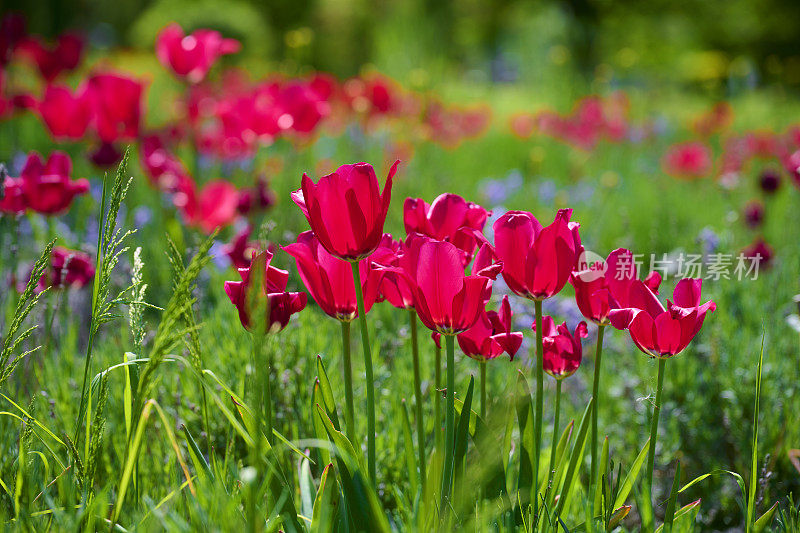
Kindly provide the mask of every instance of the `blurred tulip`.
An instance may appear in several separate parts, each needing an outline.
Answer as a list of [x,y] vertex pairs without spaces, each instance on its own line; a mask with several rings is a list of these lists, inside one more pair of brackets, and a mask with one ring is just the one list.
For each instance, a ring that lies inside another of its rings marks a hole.
[[302,180],[302,188],[292,193],[292,199],[301,209],[320,243],[328,252],[339,258],[352,261],[361,259],[371,254],[380,243],[383,233],[383,228],[391,198],[392,179],[400,161],[396,161],[389,172],[383,192],[379,191],[379,184],[372,166],[366,163],[360,163],[340,166],[335,172],[321,178],[316,184],[304,173]]
[[[287,325],[292,314],[298,313],[306,307],[306,293],[285,292],[288,280],[288,272],[269,265],[274,255],[270,252],[266,251],[254,255],[249,267],[238,269],[242,281],[225,281],[224,288],[226,293],[238,311],[241,323],[247,330],[252,330],[254,326],[254,320],[265,320],[264,331],[268,333],[283,329]],[[254,317],[252,314],[254,309],[262,309],[265,314],[263,317]],[[260,280],[254,276],[261,276]]]
[[23,214],[27,207],[22,190],[20,179],[9,177],[4,165],[0,164],[0,213],[14,215]]
[[759,237],[751,244],[742,250],[742,255],[747,258],[749,258],[756,262],[760,268],[770,268],[774,255],[774,250],[763,238]]
[[95,274],[95,269],[92,258],[89,254],[79,251],[57,246],[51,252],[50,268],[39,281],[38,290],[43,290],[48,287],[56,289],[67,287],[74,287],[81,288],[92,282]]
[[705,177],[709,175],[712,169],[712,156],[710,148],[702,142],[693,141],[674,145],[669,148],[662,160],[662,165],[665,172],[671,176],[679,178],[694,179]]
[[764,193],[769,194],[774,194],[779,189],[781,182],[781,174],[775,169],[768,168],[763,170],[759,178],[759,186]]
[[206,233],[211,233],[214,229],[228,226],[235,221],[238,216],[239,193],[234,185],[224,180],[211,181],[198,191],[194,182],[187,175],[180,179],[177,191],[173,196],[173,203],[181,210],[188,225],[198,227]]
[[42,120],[53,136],[58,139],[69,139],[78,140],[84,137],[92,119],[92,108],[90,99],[84,87],[72,92],[69,88],[56,85],[48,85],[41,100],[37,105],[38,112]]
[[172,23],[161,30],[157,37],[155,45],[157,57],[164,66],[171,69],[178,77],[183,78],[192,83],[198,83],[204,79],[213,65],[221,56],[238,52],[242,45],[235,39],[223,38],[218,31],[206,29],[199,29],[186,36],[183,30],[177,23]]
[[48,82],[53,81],[60,73],[72,70],[77,67],[80,62],[84,46],[84,42],[82,38],[74,34],[65,33],[59,37],[51,48],[36,38],[31,37],[24,40],[17,45],[18,52],[34,61],[43,79]]
[[92,104],[95,127],[101,140],[105,142],[112,142],[118,140],[130,140],[138,138],[142,111],[142,103],[143,85],[135,79],[111,73],[103,73],[94,75],[88,79],[88,96]]
[[745,205],[744,210],[744,220],[748,227],[752,229],[758,228],[763,222],[765,212],[763,203],[757,200],[752,200]]
[[54,151],[45,163],[37,152],[30,153],[23,169],[20,174],[19,182],[25,199],[26,206],[36,212],[47,215],[53,215],[62,213],[68,209],[76,195],[87,193],[90,184],[87,179],[70,180],[72,164],[68,155],[59,151]]

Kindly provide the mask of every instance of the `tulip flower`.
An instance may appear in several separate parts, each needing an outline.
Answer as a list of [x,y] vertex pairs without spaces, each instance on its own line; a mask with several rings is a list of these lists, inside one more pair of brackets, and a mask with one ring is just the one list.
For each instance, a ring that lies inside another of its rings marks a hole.
[[83,252],[57,246],[51,251],[50,266],[49,271],[45,273],[39,281],[37,290],[41,291],[48,287],[56,289],[67,287],[83,287],[92,282],[95,274],[95,268],[91,256]]
[[[541,333],[542,301],[557,294],[567,282],[583,251],[578,230],[580,225],[570,221],[571,209],[562,209],[557,212],[554,223],[544,228],[531,213],[519,211],[510,211],[501,216],[493,225],[497,255],[502,263],[502,274],[510,290],[517,294],[534,300],[537,327],[536,336],[537,355],[536,376],[536,407],[534,419],[534,472],[538,472],[541,446],[543,407],[543,341]],[[538,495],[538,479],[534,479],[531,494]]]
[[[300,276],[308,291],[324,312],[333,318],[343,322],[350,322],[358,316],[356,293],[352,270],[349,263],[330,254],[322,246],[313,232],[307,231],[298,235],[296,243],[283,246],[283,250],[293,257],[296,261]],[[368,312],[379,297],[379,287],[383,276],[383,272],[370,266],[371,256],[358,262],[366,312]]]
[[[556,394],[554,423],[552,437],[549,472],[549,483],[552,483],[553,475],[553,467],[559,432],[561,385],[563,379],[573,374],[580,367],[582,356],[582,350],[581,339],[588,335],[586,323],[581,321],[576,327],[574,333],[570,333],[566,323],[556,326],[552,317],[546,316],[541,320],[544,351],[544,371],[556,379]],[[536,323],[531,327],[536,331]]]
[[259,178],[255,186],[251,188],[244,189],[240,191],[238,209],[239,213],[243,215],[247,215],[254,212],[261,212],[267,210],[275,204],[275,194],[269,186],[269,182],[264,178]]
[[711,149],[705,144],[697,141],[693,141],[671,146],[663,158],[662,163],[664,171],[671,176],[678,178],[689,179],[696,179],[708,176],[713,166]]
[[5,166],[0,163],[0,190],[3,192],[0,195],[0,213],[11,215],[18,215],[24,213],[27,207],[24,195],[22,191],[21,183],[20,179],[8,176]]
[[769,195],[774,194],[779,189],[781,182],[781,176],[779,172],[774,169],[768,168],[762,172],[759,178],[759,186],[763,192]]
[[232,265],[236,268],[246,268],[250,264],[253,254],[256,253],[259,247],[259,243],[249,240],[253,229],[249,226],[234,236],[232,241],[224,246],[223,252],[230,260]]
[[53,81],[60,73],[72,70],[77,67],[80,62],[84,46],[84,40],[75,34],[66,33],[58,37],[56,44],[51,48],[34,38],[27,38],[18,44],[19,53],[32,59],[35,63],[43,79],[48,82]]
[[554,223],[544,228],[534,216],[527,212],[515,211],[507,212],[494,223],[495,246],[496,252],[503,265],[502,274],[510,290],[519,295],[534,300],[542,300],[557,294],[564,287],[577,263],[582,247],[578,231],[579,224],[570,221],[571,209],[558,210]]
[[407,233],[418,233],[437,240],[443,240],[451,242],[467,253],[466,262],[469,262],[478,243],[475,236],[475,232],[482,233],[486,221],[491,212],[472,202],[468,202],[458,195],[450,193],[446,193],[437,197],[430,205],[420,198],[407,198],[404,203],[404,225]]
[[87,90],[92,105],[95,127],[101,140],[106,142],[135,139],[138,135],[140,126],[142,107],[141,99],[143,91],[143,85],[137,80],[120,75],[107,73],[93,75],[88,81]]
[[770,266],[774,256],[774,250],[763,238],[759,237],[750,245],[744,248],[741,253],[744,257],[752,260],[761,268],[767,268]]
[[[306,294],[287,292],[288,272],[269,265],[274,255],[270,251],[265,251],[254,255],[249,267],[238,270],[242,281],[226,281],[224,285],[225,291],[238,312],[241,323],[248,330],[262,327],[265,332],[279,331],[287,325],[291,315],[299,312],[306,307]],[[260,308],[265,314],[262,318],[251,314]],[[262,276],[261,281],[254,276]]]
[[646,354],[659,359],[657,389],[651,427],[647,474],[648,498],[652,491],[652,481],[655,447],[657,437],[665,363],[667,359],[683,351],[701,328],[706,314],[716,309],[716,304],[712,301],[700,304],[702,280],[686,278],[679,281],[673,293],[673,302],[667,301],[666,310],[653,293],[642,281],[634,280],[627,286],[626,305],[631,307],[610,311],[611,324],[618,329],[627,329],[637,347]]
[[86,92],[85,88],[81,88],[73,93],[69,88],[57,85],[49,85],[45,90],[43,97],[36,107],[39,115],[51,134],[57,139],[65,139],[78,140],[83,138],[92,119],[92,110],[91,101]]
[[746,225],[752,229],[758,228],[763,222],[764,215],[765,213],[764,204],[757,200],[752,200],[745,205],[743,214]]
[[360,163],[340,166],[335,172],[323,177],[315,184],[307,174],[303,175],[301,189],[292,193],[292,199],[300,208],[323,247],[332,255],[348,261],[359,260],[369,255],[379,246],[383,233],[383,228],[391,197],[392,179],[400,161],[396,161],[389,172],[383,192],[379,192],[379,185],[373,167],[366,163]]
[[357,261],[366,257],[376,250],[382,238],[383,228],[391,198],[392,179],[400,161],[396,161],[390,169],[383,192],[379,192],[379,185],[373,167],[366,163],[360,163],[340,166],[335,172],[319,179],[316,184],[304,173],[300,190],[292,192],[292,199],[301,209],[320,244],[332,255],[351,262],[356,293],[367,384],[368,422],[367,463],[371,482],[376,483],[374,391],[372,360],[362,289],[363,280],[356,281],[360,274]]
[[76,195],[87,193],[89,186],[88,179],[70,180],[72,165],[69,156],[62,152],[56,150],[50,156],[45,163],[37,152],[30,153],[20,174],[19,180],[21,191],[24,196],[26,207],[42,214],[49,215],[60,214],[68,209]]
[[186,36],[183,30],[177,23],[172,23],[161,30],[156,39],[155,47],[157,57],[161,63],[179,77],[185,79],[191,83],[197,83],[203,80],[213,65],[221,56],[235,53],[240,50],[241,45],[237,40],[223,37],[218,31],[206,29],[199,29]]
[[207,234],[219,227],[226,227],[235,221],[238,216],[239,195],[235,186],[229,182],[222,180],[210,181],[198,192],[194,181],[185,175],[180,181],[176,192],[173,197],[173,203],[181,210],[188,225],[198,227]]

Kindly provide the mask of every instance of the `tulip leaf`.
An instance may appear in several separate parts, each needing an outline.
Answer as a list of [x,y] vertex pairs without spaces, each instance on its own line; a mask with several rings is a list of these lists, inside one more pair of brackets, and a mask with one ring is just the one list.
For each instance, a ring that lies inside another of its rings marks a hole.
[[308,517],[312,516],[313,512],[313,502],[316,492],[310,470],[310,463],[306,458],[300,462],[300,471],[298,477],[300,497],[301,509],[303,516]]
[[[328,439],[322,420],[316,413],[316,405],[322,402],[319,379],[316,379],[314,385],[312,393],[312,419],[316,438],[323,441]],[[318,449],[322,464],[330,464],[332,460],[329,450],[325,447],[320,446]]]
[[327,464],[320,479],[320,483],[313,506],[312,520],[310,530],[319,533],[333,533],[337,522],[336,517],[338,513],[339,503],[339,494],[338,485],[332,472],[332,464]]
[[675,509],[677,497],[677,494],[680,482],[681,464],[679,460],[677,463],[676,470],[668,502],[663,526],[666,533],[671,533],[675,517]]
[[534,424],[530,391],[525,376],[519,371],[516,392],[516,408],[519,431],[519,471],[517,492],[520,508],[523,512],[532,502],[530,491],[533,484]]
[[[474,378],[470,377],[468,388],[460,413],[458,424],[456,428],[455,446],[454,453],[454,464],[455,478],[457,481],[463,477],[464,463],[464,459],[466,455],[469,434],[470,432],[471,406],[474,388]],[[474,435],[474,425],[472,425],[472,432]]]
[[556,492],[556,488],[560,485],[567,467],[567,461],[565,461],[566,452],[570,444],[574,427],[574,420],[571,420],[563,431],[556,448],[555,474],[553,478],[552,487],[547,496],[547,507],[552,508],[555,500]]
[[362,526],[369,525],[371,531],[388,533],[390,529],[388,521],[383,512],[375,490],[364,474],[357,458],[358,457],[352,445],[345,435],[334,427],[331,419],[321,406],[317,403],[316,410],[321,419],[329,438],[335,447],[339,475],[345,499],[345,503],[354,523]]
[[597,473],[597,482],[595,487],[595,491],[593,507],[593,516],[597,516],[601,514],[602,501],[602,497],[604,486],[605,475],[608,469],[609,455],[609,438],[606,436],[603,443]]
[[[701,501],[699,499],[684,506],[675,512],[673,526],[681,525],[676,529],[679,531],[685,531],[690,530],[690,524],[694,523],[695,520],[700,508]],[[655,530],[655,533],[665,533],[665,525],[663,524]]]
[[339,430],[341,429],[337,415],[334,397],[330,383],[321,357],[317,355],[317,369],[321,395],[322,403],[321,405],[325,408],[326,412],[331,419],[335,429]]
[[766,529],[772,522],[778,508],[778,502],[774,502],[776,503],[760,517],[756,521],[753,527],[753,533],[760,533]]
[[620,486],[620,488],[614,503],[614,508],[618,508],[624,505],[626,500],[632,489],[637,479],[642,466],[646,460],[649,449],[649,437],[634,461],[625,479]]

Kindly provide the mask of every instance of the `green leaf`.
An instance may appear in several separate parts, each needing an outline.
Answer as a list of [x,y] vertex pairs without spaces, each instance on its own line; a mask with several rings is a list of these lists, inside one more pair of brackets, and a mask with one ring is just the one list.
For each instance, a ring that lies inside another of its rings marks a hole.
[[321,357],[317,355],[317,369],[321,395],[322,404],[331,420],[336,430],[340,430],[341,429],[336,409],[336,406],[331,386]]
[[365,527],[369,525],[370,531],[389,533],[390,529],[387,517],[383,513],[380,503],[374,489],[362,470],[355,451],[352,445],[343,433],[335,428],[332,421],[322,407],[318,403],[316,410],[321,419],[329,438],[335,447],[339,474],[346,502],[346,506],[355,524]]
[[[677,531],[684,531],[691,530],[691,524],[693,524],[699,511],[701,500],[697,500],[684,506],[674,514],[674,526],[679,526]],[[664,526],[663,524],[656,529],[655,533],[664,533]]]
[[621,485],[614,503],[614,508],[618,508],[624,505],[626,500],[632,489],[637,479],[642,466],[646,460],[649,449],[649,442],[649,437],[634,461],[625,479]]
[[186,426],[182,423],[181,427],[189,447],[190,457],[196,470],[199,474],[204,475],[213,480],[214,479],[214,475],[208,463],[199,448],[195,440]]
[[[454,461],[455,465],[454,469],[455,473],[456,487],[459,486],[459,480],[463,479],[464,459],[466,454],[470,427],[471,411],[471,406],[474,389],[474,378],[471,376],[456,429],[455,438]],[[474,433],[474,424],[473,426],[473,435]]]
[[332,473],[332,464],[328,464],[323,471],[320,481],[319,488],[314,502],[312,520],[310,529],[315,533],[331,533],[335,530],[335,526],[337,522],[336,517],[339,507],[339,494],[338,485]]
[[530,493],[533,482],[534,431],[533,408],[531,401],[531,396],[527,381],[523,373],[519,371],[516,390],[516,408],[519,431],[518,453],[519,455],[518,501],[522,510],[532,503]]
[[758,481],[757,477],[758,473],[758,427],[759,409],[762,381],[762,373],[765,333],[762,332],[761,347],[757,369],[756,380],[756,387],[754,405],[754,413],[752,443],[751,454],[751,465],[749,493],[747,503],[746,530],[748,533],[751,531],[755,513],[755,503],[756,489]]
[[756,521],[753,527],[754,533],[760,533],[771,524],[778,509],[778,502],[774,502],[776,503],[760,517]]
[[664,529],[666,533],[671,533],[675,516],[675,509],[678,489],[680,482],[681,464],[679,460],[676,467],[676,471],[665,514]]

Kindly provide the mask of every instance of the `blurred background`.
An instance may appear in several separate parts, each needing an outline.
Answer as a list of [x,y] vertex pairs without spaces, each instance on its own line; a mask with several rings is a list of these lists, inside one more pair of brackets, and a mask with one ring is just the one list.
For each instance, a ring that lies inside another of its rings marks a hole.
[[118,0],[111,2],[100,0],[4,0],[2,8],[26,13],[30,31],[52,37],[68,29],[84,30],[95,49],[114,46],[152,48],[157,31],[173,20],[189,31],[202,27],[212,28],[243,42],[243,53],[235,60],[291,72],[313,67],[344,77],[355,75],[367,64],[415,88],[465,79],[476,84],[524,82],[529,86],[581,94],[608,86],[674,85],[722,98],[757,87],[800,88],[800,34],[792,21],[800,20],[800,2],[789,0],[733,0],[725,2],[701,0],[655,0],[644,2],[629,0],[542,0],[535,3],[517,0],[268,0]]

